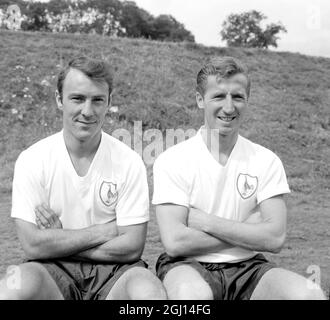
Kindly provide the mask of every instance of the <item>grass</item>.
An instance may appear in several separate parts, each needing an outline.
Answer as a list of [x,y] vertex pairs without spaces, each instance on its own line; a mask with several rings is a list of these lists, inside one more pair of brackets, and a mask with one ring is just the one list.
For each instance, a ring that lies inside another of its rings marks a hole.
[[[311,265],[320,265],[322,285],[326,291],[330,286],[330,245],[329,241],[330,205],[329,193],[330,183],[330,110],[328,104],[330,100],[330,59],[306,56],[284,52],[271,52],[255,49],[216,48],[187,43],[169,43],[85,35],[14,32],[0,30],[0,50],[1,54],[0,71],[1,76],[0,93],[0,273],[4,272],[9,264],[18,263],[23,256],[9,216],[11,187],[14,163],[19,153],[29,145],[61,128],[61,115],[55,106],[54,93],[57,73],[61,65],[73,56],[81,54],[108,59],[115,72],[115,88],[113,105],[120,107],[118,114],[108,114],[104,130],[110,133],[115,129],[124,127],[131,131],[134,121],[143,120],[143,129],[158,128],[164,132],[167,128],[197,128],[201,125],[203,115],[196,107],[194,98],[195,78],[201,64],[208,58],[215,55],[230,55],[241,59],[250,69],[252,86],[248,117],[242,129],[242,134],[252,140],[265,146],[277,153],[284,163],[292,193],[288,198],[289,217],[286,245],[280,254],[270,256],[280,265],[309,277],[306,269]],[[152,216],[144,257],[153,268],[156,257],[162,250],[152,207]],[[152,189],[152,173],[149,165],[148,171],[151,193]]]

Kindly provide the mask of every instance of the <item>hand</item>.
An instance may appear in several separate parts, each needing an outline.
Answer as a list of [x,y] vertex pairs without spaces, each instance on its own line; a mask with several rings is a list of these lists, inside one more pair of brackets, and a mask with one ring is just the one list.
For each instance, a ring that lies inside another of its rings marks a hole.
[[47,205],[44,204],[40,205],[35,208],[36,220],[37,225],[39,229],[62,229],[63,227],[58,215],[51,209],[47,206]]

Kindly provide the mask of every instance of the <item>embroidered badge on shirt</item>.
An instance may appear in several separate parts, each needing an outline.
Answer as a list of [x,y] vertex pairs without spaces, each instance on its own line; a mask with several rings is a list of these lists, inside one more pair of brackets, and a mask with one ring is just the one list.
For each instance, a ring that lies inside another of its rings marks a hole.
[[117,185],[111,182],[109,182],[103,181],[100,187],[99,193],[101,201],[107,206],[110,206],[116,202],[118,198]]
[[258,178],[255,176],[251,176],[248,174],[244,174],[240,173],[237,179],[237,188],[240,195],[243,199],[245,199],[249,198],[256,192],[258,185]]

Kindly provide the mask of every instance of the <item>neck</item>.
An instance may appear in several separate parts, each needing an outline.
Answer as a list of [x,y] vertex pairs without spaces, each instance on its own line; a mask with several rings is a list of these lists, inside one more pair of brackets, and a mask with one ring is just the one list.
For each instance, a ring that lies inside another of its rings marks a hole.
[[63,132],[64,139],[66,147],[70,155],[72,155],[76,157],[88,157],[93,156],[96,152],[99,146],[101,139],[101,132],[97,135],[85,140],[80,140],[76,138],[69,132],[64,129]]
[[203,127],[201,131],[202,136],[205,143],[208,149],[213,156],[217,159],[222,158],[223,155],[226,158],[228,158],[235,145],[238,138],[238,132],[233,135],[220,135],[219,130]]

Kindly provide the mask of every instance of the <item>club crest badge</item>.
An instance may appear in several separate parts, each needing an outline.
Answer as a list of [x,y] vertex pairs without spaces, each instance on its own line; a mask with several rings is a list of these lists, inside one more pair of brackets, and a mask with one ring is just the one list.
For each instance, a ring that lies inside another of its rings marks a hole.
[[258,178],[255,176],[251,176],[247,174],[244,174],[240,173],[237,179],[237,189],[240,195],[243,199],[247,199],[251,197],[256,191],[258,186]]
[[109,206],[110,206],[116,202],[118,198],[117,185],[111,182],[109,182],[103,181],[101,185],[99,190],[99,194],[100,198],[104,205]]

